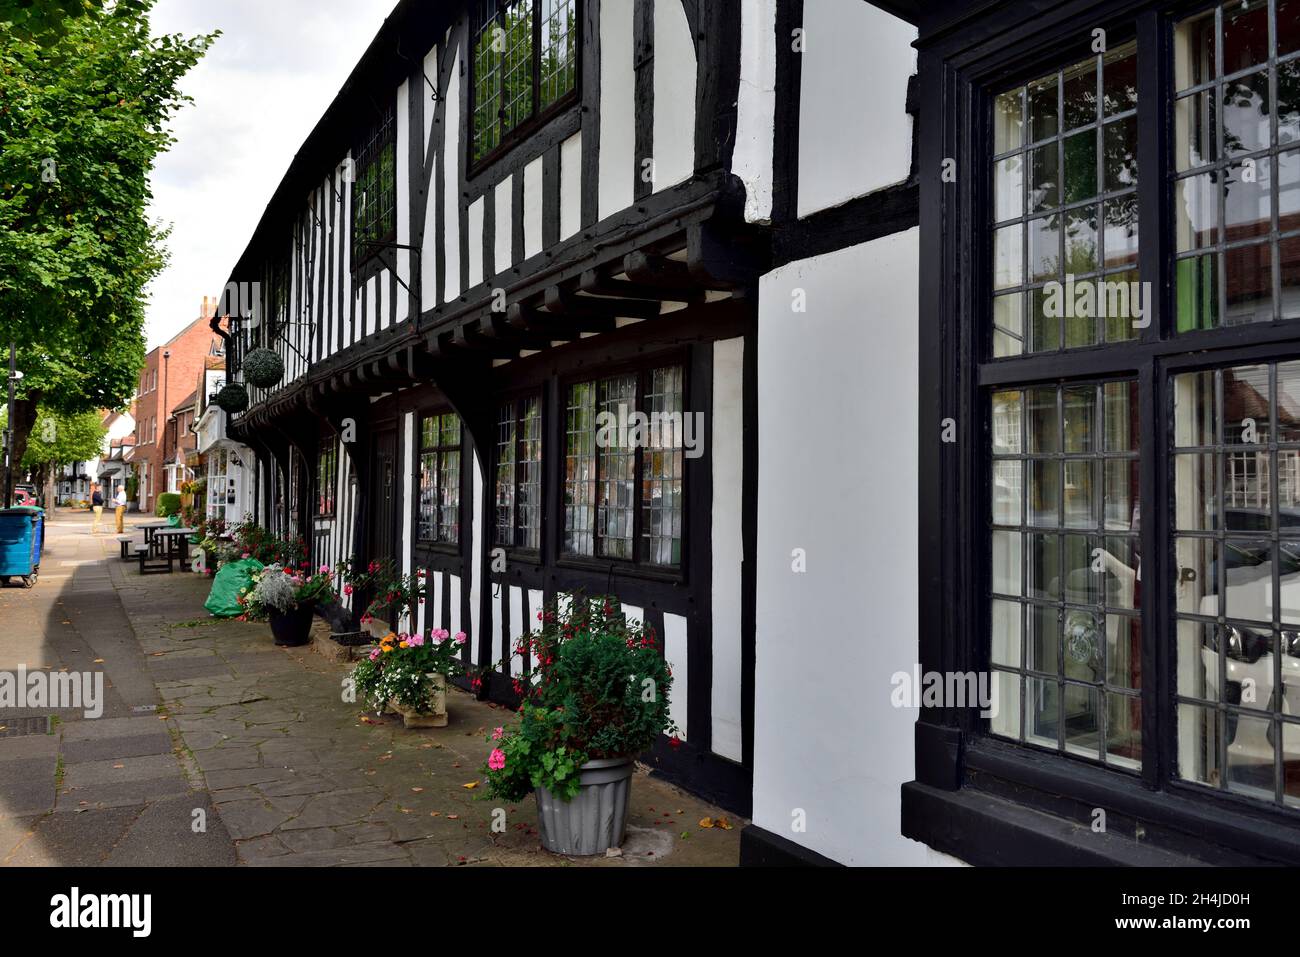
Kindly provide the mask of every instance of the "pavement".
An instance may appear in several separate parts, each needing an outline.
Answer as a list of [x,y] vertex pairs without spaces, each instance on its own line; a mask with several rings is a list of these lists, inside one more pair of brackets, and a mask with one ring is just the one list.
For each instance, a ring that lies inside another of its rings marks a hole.
[[447,728],[406,730],[398,717],[369,714],[345,699],[346,664],[326,654],[331,643],[316,628],[325,647],[276,648],[265,624],[212,619],[203,608],[211,580],[191,573],[139,576],[134,563],[121,563],[113,533],[91,536],[89,514],[60,509],[50,519],[39,581],[34,588],[0,587],[0,676],[23,667],[48,673],[103,671],[103,715],[88,718],[82,710],[0,706],[0,865],[293,866],[735,866],[741,829],[747,822],[639,769],[633,781],[628,837],[618,857],[566,858],[541,850],[532,798],[516,806],[486,799],[480,775],[490,730],[514,719],[510,711],[451,689]]

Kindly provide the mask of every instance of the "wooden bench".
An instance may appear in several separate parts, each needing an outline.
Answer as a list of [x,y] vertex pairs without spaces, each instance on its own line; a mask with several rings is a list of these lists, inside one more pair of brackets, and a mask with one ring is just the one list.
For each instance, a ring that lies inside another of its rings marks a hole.
[[137,544],[135,548],[135,557],[139,564],[139,571],[141,575],[161,573],[172,573],[174,558],[169,554],[156,554],[154,549],[151,545]]

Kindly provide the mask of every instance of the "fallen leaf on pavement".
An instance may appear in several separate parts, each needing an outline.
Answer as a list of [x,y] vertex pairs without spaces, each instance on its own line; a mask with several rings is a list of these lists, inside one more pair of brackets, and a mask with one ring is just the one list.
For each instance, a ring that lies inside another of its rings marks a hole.
[[705,817],[698,822],[698,827],[705,829],[710,829],[714,827],[714,822],[711,817]]
[[468,789],[473,789],[478,786],[479,782],[477,780],[462,785],[463,788]]

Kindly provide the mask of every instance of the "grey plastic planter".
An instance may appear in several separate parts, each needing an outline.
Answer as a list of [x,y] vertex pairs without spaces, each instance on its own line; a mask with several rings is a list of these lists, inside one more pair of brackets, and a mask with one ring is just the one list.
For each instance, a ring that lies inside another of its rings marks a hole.
[[628,815],[633,760],[629,758],[591,760],[579,769],[581,786],[579,792],[572,801],[564,801],[542,786],[536,790],[540,834],[543,847],[555,853],[574,856],[602,855],[608,848],[620,846],[624,839]]

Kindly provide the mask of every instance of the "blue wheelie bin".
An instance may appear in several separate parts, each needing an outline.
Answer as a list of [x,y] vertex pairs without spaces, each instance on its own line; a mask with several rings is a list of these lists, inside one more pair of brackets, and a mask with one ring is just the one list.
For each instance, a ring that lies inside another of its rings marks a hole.
[[12,578],[22,578],[25,587],[33,587],[37,580],[43,543],[43,529],[44,513],[41,508],[32,506],[19,506],[0,510],[0,585],[8,585]]

